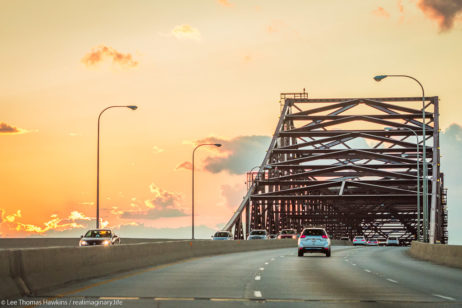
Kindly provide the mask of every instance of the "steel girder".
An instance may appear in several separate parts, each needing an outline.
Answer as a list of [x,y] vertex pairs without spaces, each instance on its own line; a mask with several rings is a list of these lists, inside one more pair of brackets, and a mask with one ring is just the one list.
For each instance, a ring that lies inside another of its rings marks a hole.
[[[435,211],[434,219],[423,222],[422,196],[420,202],[421,206],[420,221],[427,224],[428,230],[434,230],[433,238],[442,243],[447,243],[447,230],[446,191],[440,166],[438,97],[425,97],[426,136],[422,135],[422,97],[362,98],[309,99],[306,92],[300,93],[281,94],[282,112],[269,148],[258,172],[251,174],[249,190],[237,210],[223,229],[233,231],[236,239],[244,239],[251,229],[265,229],[272,235],[285,228],[300,230],[307,226],[322,226],[335,238],[346,236],[362,235],[384,238],[390,235],[398,236],[405,244],[416,238],[419,229],[417,210],[417,190],[423,191],[423,175],[420,171],[420,187],[417,187],[418,171],[426,163],[428,170],[428,212]],[[422,151],[426,151],[427,162],[422,161]],[[422,147],[423,137],[426,141],[426,150]]]

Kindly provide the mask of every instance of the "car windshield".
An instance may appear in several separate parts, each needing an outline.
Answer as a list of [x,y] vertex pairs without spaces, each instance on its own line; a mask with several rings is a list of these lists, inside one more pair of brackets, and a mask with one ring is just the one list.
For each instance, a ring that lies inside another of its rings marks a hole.
[[112,235],[110,230],[89,230],[85,235],[86,238],[102,238],[111,237]]
[[306,229],[305,231],[304,229],[303,235],[308,236],[319,236],[326,235],[324,231],[325,230],[319,229]]
[[281,234],[295,234],[295,230],[283,230],[282,229]]
[[225,232],[216,232],[214,236],[215,237],[229,237],[229,233]]
[[266,231],[262,230],[259,230],[255,231],[251,231],[250,235],[266,235]]

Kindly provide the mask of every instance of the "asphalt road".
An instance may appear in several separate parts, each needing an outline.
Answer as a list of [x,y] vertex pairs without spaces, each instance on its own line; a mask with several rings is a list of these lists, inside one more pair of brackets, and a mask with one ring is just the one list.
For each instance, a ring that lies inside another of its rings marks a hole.
[[52,305],[42,305],[56,307],[60,303],[69,307],[79,307],[97,305],[110,305],[118,307],[309,307],[462,307],[462,269],[451,268],[413,259],[406,254],[407,247],[357,247],[335,246],[331,258],[318,254],[307,254],[303,257],[296,257],[296,248],[259,251],[229,254],[195,259],[83,282],[60,289],[51,291],[34,298],[25,298],[23,304],[33,304],[48,298],[55,301]]

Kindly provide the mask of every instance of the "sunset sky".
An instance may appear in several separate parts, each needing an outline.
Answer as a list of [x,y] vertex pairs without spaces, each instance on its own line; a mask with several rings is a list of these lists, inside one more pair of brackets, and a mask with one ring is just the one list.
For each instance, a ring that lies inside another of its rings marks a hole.
[[203,147],[196,152],[196,224],[198,237],[207,237],[226,223],[246,193],[245,172],[261,163],[279,116],[279,93],[284,92],[301,92],[304,87],[311,98],[340,97],[420,96],[420,88],[410,80],[396,78],[377,83],[371,78],[378,74],[407,74],[418,78],[425,87],[427,95],[441,97],[442,166],[449,192],[449,235],[451,243],[462,243],[462,163],[462,114],[460,73],[462,69],[462,2],[458,0],[334,0],[328,1],[298,0],[94,1],[0,1],[0,237],[47,236],[79,236],[86,228],[94,226],[96,189],[96,130],[98,113],[109,105],[138,105],[137,111],[121,108],[108,110],[101,119],[101,215],[105,225],[115,228],[122,237],[190,237],[191,191],[191,155],[195,143],[206,141],[221,142],[222,148]]

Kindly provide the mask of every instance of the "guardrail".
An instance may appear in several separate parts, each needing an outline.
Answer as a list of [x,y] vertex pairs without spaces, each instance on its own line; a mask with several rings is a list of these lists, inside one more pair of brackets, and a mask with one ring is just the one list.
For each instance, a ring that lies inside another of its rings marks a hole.
[[409,250],[409,254],[414,257],[422,260],[429,261],[439,264],[454,267],[462,268],[462,245],[452,245],[434,244],[430,244],[413,241]]
[[175,262],[186,259],[229,253],[255,250],[297,247],[296,240],[224,241],[198,240],[194,241],[177,241],[133,244],[109,246],[32,248],[26,249],[8,249],[0,250],[0,299],[15,298],[30,294],[34,295],[70,283],[135,269]]

